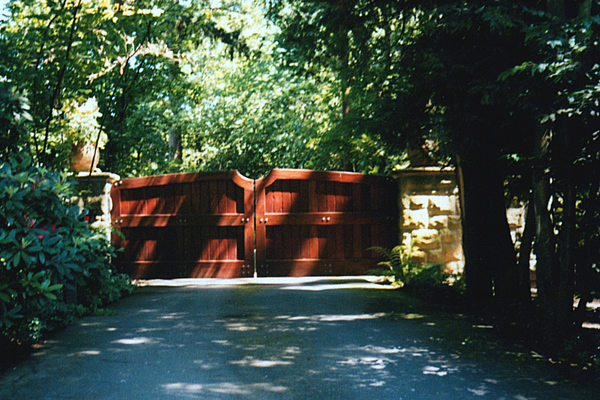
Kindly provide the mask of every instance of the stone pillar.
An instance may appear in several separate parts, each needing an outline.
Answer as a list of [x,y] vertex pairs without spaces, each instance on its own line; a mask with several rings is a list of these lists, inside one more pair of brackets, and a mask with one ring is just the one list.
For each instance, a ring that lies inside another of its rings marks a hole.
[[107,239],[111,240],[111,220],[112,200],[110,196],[111,189],[113,184],[121,178],[118,175],[106,172],[95,172],[91,174],[88,172],[81,172],[74,176],[77,183],[77,189],[78,195],[74,200],[81,209],[87,209],[91,225],[98,228],[105,230]]
[[402,242],[406,245],[416,247],[413,256],[413,260],[426,264],[445,264],[448,271],[453,273],[462,272],[464,264],[464,258],[462,248],[462,233],[459,195],[456,177],[454,169],[441,169],[437,167],[424,167],[402,171],[397,177],[399,184],[400,229]]

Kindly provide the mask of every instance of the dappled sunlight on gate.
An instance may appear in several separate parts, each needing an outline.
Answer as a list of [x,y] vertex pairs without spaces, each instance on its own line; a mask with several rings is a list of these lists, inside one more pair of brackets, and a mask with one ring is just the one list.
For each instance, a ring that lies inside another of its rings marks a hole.
[[376,266],[375,255],[366,249],[372,246],[392,247],[397,241],[396,184],[381,177],[350,173],[284,170],[273,170],[269,175],[256,181],[257,205],[257,226],[258,268],[259,276],[302,276],[315,275],[326,276],[363,274]]
[[217,277],[228,278],[254,275],[249,265],[252,252],[251,206],[253,202],[253,181],[242,176],[236,171],[204,173],[176,174],[127,179],[116,183],[113,193],[113,220],[124,236],[124,241],[116,234],[112,239],[126,249],[118,260],[135,279],[149,276],[166,278],[182,276],[193,277]]
[[126,250],[117,258],[134,278],[211,277],[231,278],[249,276],[327,276],[365,273],[376,266],[376,255],[366,249],[372,246],[391,247],[398,242],[397,184],[389,178],[345,172],[325,172],[302,170],[275,170],[261,179],[253,180],[244,177],[236,171],[176,174],[126,179],[116,183],[112,195],[114,204],[112,217],[115,225],[124,236],[112,235],[115,242]]

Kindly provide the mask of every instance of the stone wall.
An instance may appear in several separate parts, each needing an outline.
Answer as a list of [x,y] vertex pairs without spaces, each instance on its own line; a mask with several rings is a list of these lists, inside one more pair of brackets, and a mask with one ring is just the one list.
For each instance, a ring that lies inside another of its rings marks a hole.
[[[399,198],[401,242],[408,246],[412,245],[414,249],[413,259],[423,264],[441,263],[446,264],[449,271],[457,272],[462,271],[464,264],[464,257],[462,247],[462,234],[459,190],[455,171],[451,168],[443,169],[436,167],[410,169],[403,171],[396,177],[399,183]],[[524,225],[524,208],[522,204],[512,204],[507,210],[507,218],[511,232],[513,243],[519,243]]]
[[462,270],[464,264],[459,193],[454,169],[443,169],[436,168],[417,168],[404,171],[397,176],[400,188],[399,195],[401,242],[408,246],[413,246],[413,260],[425,264],[442,263],[447,265],[450,270],[457,272]]

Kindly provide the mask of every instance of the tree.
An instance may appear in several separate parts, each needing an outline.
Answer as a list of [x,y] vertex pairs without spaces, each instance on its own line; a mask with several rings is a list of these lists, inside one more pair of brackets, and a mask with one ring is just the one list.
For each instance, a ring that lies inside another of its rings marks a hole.
[[[493,84],[500,73],[514,64],[514,57],[505,57],[516,52],[509,44],[515,33],[495,31],[485,19],[489,14],[461,4],[432,4],[401,1],[390,2],[368,1],[342,2],[316,1],[277,2],[277,16],[285,21],[282,41],[295,50],[289,52],[308,56],[300,57],[303,68],[310,71],[315,63],[332,66],[338,74],[345,96],[344,122],[349,121],[347,135],[351,137],[362,130],[381,136],[398,151],[421,148],[428,138],[445,139],[462,172],[464,246],[466,255],[466,272],[468,289],[472,296],[490,302],[494,286],[498,294],[507,299],[512,288],[507,282],[505,270],[515,259],[505,214],[501,149],[506,141],[502,134],[506,124],[502,122],[508,111],[496,100],[502,94]],[[488,43],[499,38],[504,45],[503,49],[491,48]],[[477,38],[466,40],[466,35],[474,29],[479,30]],[[485,227],[480,224],[483,219],[487,222]]]
[[[352,94],[351,105],[341,124],[351,119],[354,126],[382,136],[389,145],[409,150],[430,137],[437,140],[457,165],[461,184],[466,278],[468,294],[485,309],[506,309],[508,319],[529,307],[529,252],[532,246],[538,258],[540,321],[546,332],[544,337],[556,343],[568,333],[571,325],[566,322],[562,331],[552,328],[572,319],[573,282],[577,271],[590,270],[589,244],[595,243],[597,232],[590,228],[598,213],[582,205],[596,204],[598,186],[596,174],[582,174],[581,170],[597,161],[598,101],[597,34],[598,25],[597,10],[590,1],[575,2],[501,1],[468,2],[446,1],[415,2],[405,1],[382,2],[365,0],[349,1],[273,1],[273,12],[283,29],[281,42],[289,47],[290,61],[298,64],[302,73],[308,74],[318,63],[335,71],[346,92]],[[518,263],[506,220],[505,209],[508,178],[522,182],[523,191],[509,194],[531,199],[530,214],[538,229],[528,229]]]
[[178,75],[178,65],[183,51],[207,34],[221,34],[200,11],[205,2],[191,2],[188,7],[168,1],[122,2],[75,0],[35,2],[14,0],[9,3],[10,18],[2,23],[0,37],[1,48],[0,73],[20,90],[26,92],[31,104],[33,127],[30,144],[32,152],[39,163],[58,166],[65,162],[68,140],[65,135],[69,103],[83,104],[89,97],[98,99],[102,118],[98,129],[109,133],[109,150],[106,165],[110,166],[119,156],[119,137],[127,136],[126,124],[127,118],[138,102],[147,101],[149,96],[164,97],[168,91],[171,78]]
[[[583,310],[593,291],[600,289],[597,270],[593,259],[597,259],[597,250],[593,247],[598,231],[590,226],[597,217],[592,205],[598,197],[598,177],[593,168],[598,158],[596,137],[600,128],[600,121],[597,114],[600,78],[596,66],[599,48],[596,39],[599,28],[597,14],[599,10],[589,1],[571,2],[552,1],[547,3],[547,12],[535,15],[542,20],[537,24],[526,28],[527,36],[537,50],[536,56],[509,70],[510,80],[521,79],[524,72],[530,73],[529,84],[523,84],[520,95],[525,98],[534,94],[529,100],[530,107],[535,110],[540,124],[536,127],[530,155],[533,162],[531,177],[532,204],[529,211],[536,217],[530,221],[535,227],[534,247],[537,259],[539,317],[544,328],[542,335],[547,343],[554,344],[561,343],[572,331],[574,321],[572,307],[574,293],[583,294]],[[539,81],[541,85],[531,85],[532,81]],[[548,91],[539,90],[544,86]]]

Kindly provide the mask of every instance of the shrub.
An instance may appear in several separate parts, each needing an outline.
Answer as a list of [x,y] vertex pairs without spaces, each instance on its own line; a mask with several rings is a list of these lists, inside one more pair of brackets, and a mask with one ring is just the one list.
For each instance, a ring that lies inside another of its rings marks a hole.
[[[84,219],[84,213],[69,201],[74,194],[74,183],[68,181],[67,175],[31,166],[29,161],[18,162],[14,160],[0,164],[0,333],[11,340],[23,343],[32,343],[40,339],[43,333],[65,324],[86,310],[94,310],[116,299],[125,291],[130,291],[132,287],[125,284],[125,279],[115,275],[110,262],[113,252],[110,243],[101,232],[94,231]],[[77,293],[76,304],[67,304],[67,293]]]
[[415,275],[420,266],[412,260],[412,254],[413,248],[403,244],[399,244],[390,250],[382,247],[372,247],[367,250],[373,251],[383,258],[384,260],[378,263],[378,266],[382,267],[369,272],[375,275],[379,275],[389,277],[393,279],[393,283],[399,286],[403,286],[409,283]]
[[418,291],[427,291],[433,289],[444,289],[451,287],[460,292],[462,290],[463,282],[461,275],[454,274],[447,272],[445,264],[421,264],[413,261],[412,256],[417,247],[400,244],[390,250],[382,247],[373,247],[368,249],[375,252],[384,259],[378,264],[381,268],[370,271],[371,274],[389,277],[393,279],[394,284],[402,287],[405,286],[410,289]]

